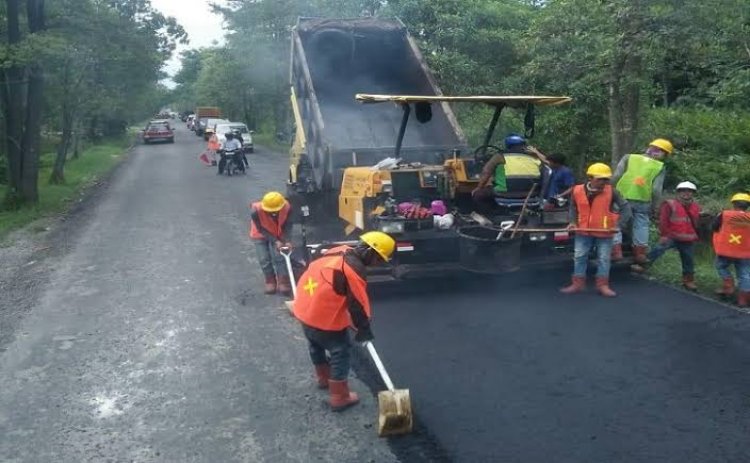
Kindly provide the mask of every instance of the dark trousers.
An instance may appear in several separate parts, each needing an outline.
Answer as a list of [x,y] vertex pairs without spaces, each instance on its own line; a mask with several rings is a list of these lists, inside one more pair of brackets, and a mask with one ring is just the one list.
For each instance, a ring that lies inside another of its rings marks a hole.
[[[243,161],[244,154],[234,154],[234,161],[240,170],[243,171],[245,170],[245,165],[247,165],[246,157]],[[223,173],[229,158],[227,155],[222,153],[218,165],[218,175]]]
[[[347,330],[337,331],[325,331],[302,324],[304,334],[308,341],[310,357],[314,365],[321,365],[329,363],[331,367],[331,379],[338,381],[346,380],[350,369],[350,350],[351,348],[349,335]],[[330,353],[330,359],[327,357],[326,352]]]
[[665,243],[655,245],[648,254],[648,259],[652,262],[659,258],[668,250],[673,248],[677,250],[680,256],[682,267],[682,275],[692,275],[694,272],[694,242],[681,242],[670,239]]

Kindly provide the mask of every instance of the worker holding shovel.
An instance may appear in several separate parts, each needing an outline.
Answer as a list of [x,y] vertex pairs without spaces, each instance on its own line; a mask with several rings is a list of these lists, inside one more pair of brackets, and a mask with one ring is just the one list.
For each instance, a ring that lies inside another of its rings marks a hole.
[[[364,343],[373,340],[370,324],[371,309],[367,293],[366,268],[389,260],[395,248],[395,240],[383,232],[374,231],[362,234],[358,244],[353,247],[341,246],[330,249],[321,257],[312,261],[297,283],[293,314],[302,324],[303,331],[308,341],[310,357],[315,368],[319,389],[329,389],[329,401],[332,411],[341,411],[359,402],[357,394],[349,390],[347,381],[350,365],[350,343],[348,328],[352,325],[356,330],[355,341]],[[330,361],[325,353],[330,353]]]

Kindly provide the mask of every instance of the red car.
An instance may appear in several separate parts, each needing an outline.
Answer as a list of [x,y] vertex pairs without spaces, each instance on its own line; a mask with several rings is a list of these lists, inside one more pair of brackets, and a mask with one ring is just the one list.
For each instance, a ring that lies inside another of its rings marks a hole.
[[174,133],[168,121],[158,120],[150,121],[143,133],[143,140],[145,144],[160,140],[164,141],[165,140],[169,143],[174,143]]

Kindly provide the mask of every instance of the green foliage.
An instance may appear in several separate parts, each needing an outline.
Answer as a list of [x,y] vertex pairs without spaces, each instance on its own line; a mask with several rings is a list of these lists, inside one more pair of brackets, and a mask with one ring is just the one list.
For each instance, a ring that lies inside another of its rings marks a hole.
[[672,188],[681,181],[688,180],[695,182],[702,196],[720,199],[724,206],[727,198],[738,191],[750,191],[750,130],[750,113],[704,108],[689,108],[669,109],[663,108],[649,111],[644,122],[644,134],[641,138],[642,145],[648,144],[650,134],[667,137],[675,141],[677,152],[668,162],[669,167],[666,188]]
[[[118,162],[130,140],[129,136],[114,140],[110,140],[100,145],[94,146],[84,151],[78,159],[70,161],[66,173],[66,183],[62,185],[50,185],[43,181],[39,181],[40,189],[40,200],[38,204],[25,207],[19,210],[9,211],[0,210],[0,239],[12,230],[26,225],[36,220],[56,215],[66,210],[84,189],[92,185]],[[54,157],[54,153],[47,153],[41,157],[40,180],[45,180],[49,177]]]

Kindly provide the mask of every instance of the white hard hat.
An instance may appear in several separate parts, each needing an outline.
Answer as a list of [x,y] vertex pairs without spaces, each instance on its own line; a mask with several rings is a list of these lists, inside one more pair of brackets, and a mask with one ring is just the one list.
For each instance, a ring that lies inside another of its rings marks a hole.
[[694,191],[697,191],[697,186],[693,183],[688,181],[684,181],[684,182],[679,183],[676,188],[676,190],[686,189]]

